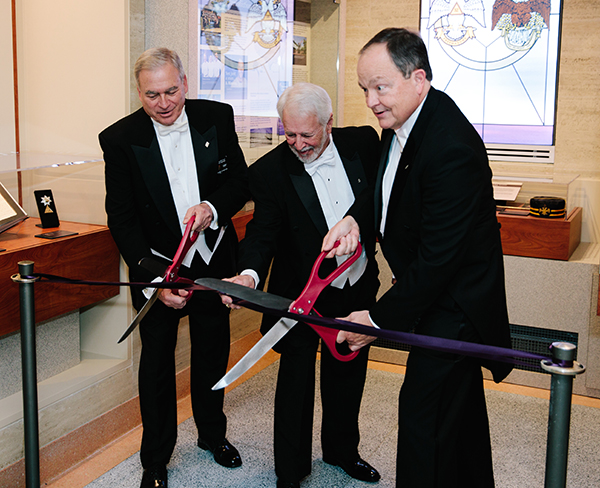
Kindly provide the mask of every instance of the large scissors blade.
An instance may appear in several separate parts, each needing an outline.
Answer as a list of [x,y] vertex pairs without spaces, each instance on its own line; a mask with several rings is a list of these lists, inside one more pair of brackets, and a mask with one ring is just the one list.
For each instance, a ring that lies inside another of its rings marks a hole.
[[[172,263],[164,271],[163,279],[167,282],[181,282],[193,284],[191,280],[179,277],[178,273],[184,259],[190,249],[198,238],[198,233],[192,230],[195,218],[193,215],[188,222],[177,250]],[[141,321],[155,302],[159,295],[158,288],[153,288],[151,295],[117,343],[120,343],[128,337]],[[143,257],[139,264],[145,267],[152,266],[151,261]],[[186,297],[187,301],[191,296],[191,291]]]
[[153,288],[150,297],[142,307],[130,325],[118,341],[117,343],[120,343],[126,339],[133,331],[145,316],[155,302],[158,297],[159,293],[159,288]]
[[248,370],[261,358],[293,327],[297,324],[297,321],[289,318],[281,318],[246,354],[243,358],[236,363],[225,375],[222,379],[213,386],[211,390],[216,390],[224,388],[232,383]]
[[215,278],[200,278],[193,281],[197,285],[204,286],[220,293],[243,300],[262,307],[283,311],[287,311],[293,302],[293,300],[259,290],[254,289],[230,282]]

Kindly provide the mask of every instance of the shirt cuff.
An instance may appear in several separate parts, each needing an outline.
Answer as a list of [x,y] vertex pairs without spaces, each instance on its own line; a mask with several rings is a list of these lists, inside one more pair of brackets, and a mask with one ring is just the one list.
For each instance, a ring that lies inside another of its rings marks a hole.
[[217,230],[219,228],[218,221],[218,214],[215,207],[208,201],[205,200],[200,203],[203,203],[209,206],[213,214],[213,218],[210,225],[209,224],[209,228],[213,230]]
[[254,280],[255,285],[255,289],[257,288],[260,281],[260,280],[257,273],[254,270],[250,269],[246,269],[239,274],[242,275],[247,275],[253,278]]
[[[147,287],[142,290],[142,292],[146,298],[146,299],[150,299],[152,295],[154,288]],[[152,283],[159,283],[163,281],[165,277],[158,277],[154,279],[153,278]]]

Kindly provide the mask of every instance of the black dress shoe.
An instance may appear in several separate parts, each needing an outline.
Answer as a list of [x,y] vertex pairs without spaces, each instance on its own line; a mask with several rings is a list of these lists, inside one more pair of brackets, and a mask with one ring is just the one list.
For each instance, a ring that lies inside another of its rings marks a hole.
[[277,480],[276,488],[299,488],[301,484],[297,481],[285,481],[281,479]]
[[214,460],[219,464],[227,468],[235,468],[242,465],[242,461],[238,451],[233,445],[232,446],[226,438],[221,441],[213,444],[198,438],[198,446],[202,449],[211,451],[214,457]]
[[167,474],[167,470],[165,466],[161,466],[147,469],[144,469],[142,480],[140,488],[168,488]]
[[350,477],[367,482],[376,482],[380,480],[380,473],[368,463],[359,457],[353,461],[335,461],[324,458],[324,462],[333,465],[341,467]]

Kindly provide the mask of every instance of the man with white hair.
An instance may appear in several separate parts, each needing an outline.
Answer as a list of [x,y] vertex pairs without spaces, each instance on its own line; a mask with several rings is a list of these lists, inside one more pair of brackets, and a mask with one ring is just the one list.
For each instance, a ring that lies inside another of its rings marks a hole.
[[[286,140],[249,167],[250,190],[255,203],[254,216],[247,226],[246,237],[241,243],[238,270],[241,274],[230,280],[251,287],[263,287],[270,269],[268,292],[293,299],[297,298],[303,289],[328,230],[346,215],[352,215],[366,231],[361,237],[364,250],[362,255],[348,270],[321,293],[314,307],[323,315],[334,317],[374,304],[379,284],[375,252],[375,242],[371,185],[377,169],[379,137],[372,127],[333,128],[332,102],[324,89],[309,83],[299,83],[285,90],[278,101],[277,108],[284,128]],[[299,487],[301,480],[311,473],[316,354],[320,337],[306,324],[298,322],[275,347],[281,354],[275,402],[274,451],[278,488]],[[358,418],[366,373],[368,349],[362,350],[357,358],[349,362],[337,361],[326,348],[321,347],[321,394],[323,409],[321,440],[324,462],[341,467],[350,477],[374,483],[380,479],[379,473],[358,455],[359,436]],[[321,277],[329,274],[336,266],[336,259],[327,259],[322,265]],[[277,321],[276,317],[264,316],[261,330],[264,334]],[[230,305],[232,299],[224,297],[224,301]]]

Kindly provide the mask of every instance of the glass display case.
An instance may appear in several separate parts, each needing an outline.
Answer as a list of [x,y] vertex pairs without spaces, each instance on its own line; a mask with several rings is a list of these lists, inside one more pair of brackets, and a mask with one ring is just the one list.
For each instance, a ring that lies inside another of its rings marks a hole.
[[508,214],[517,212],[520,207],[526,215],[529,211],[529,207],[530,199],[536,196],[543,196],[564,198],[566,205],[566,212],[567,216],[571,213],[574,208],[573,197],[576,190],[576,181],[580,175],[553,175],[549,177],[531,175],[525,176],[503,175],[494,175],[492,181],[495,188],[495,196],[497,195],[496,191],[507,187],[511,187],[517,190],[514,199],[508,200],[497,198],[499,209]]
[[104,163],[100,157],[85,157],[61,154],[26,153],[16,154],[0,154],[0,181],[8,191],[30,217],[39,217],[37,203],[34,198],[34,190],[51,189],[60,220],[102,225],[106,224],[106,216],[104,210]]
[[[0,234],[0,268],[5,284],[1,289],[0,346],[3,351],[0,366],[6,373],[0,386],[0,428],[18,419],[22,410],[20,369],[11,365],[20,364],[19,303],[18,284],[11,282],[9,276],[18,273],[18,261],[29,260],[34,261],[34,270],[83,280],[118,281],[127,275],[106,224],[104,205],[104,162],[96,157],[84,158],[61,154],[0,154],[0,182],[24,210],[28,218]],[[40,408],[131,365],[130,345],[116,343],[132,316],[128,290],[113,286],[91,287],[40,283],[35,285],[35,304],[36,334],[38,338],[38,371]],[[73,231],[74,235],[51,240],[35,236],[54,229],[42,229],[34,190],[51,189],[59,219],[59,229]]]
[[[563,260],[568,260],[579,245],[581,240],[582,218],[582,208],[574,205],[578,176],[554,176],[550,178],[530,176],[503,176],[495,175],[493,179],[494,193],[497,204],[497,217],[501,227],[503,254],[530,257]],[[564,217],[554,218],[544,218],[530,214],[530,202],[532,198],[541,196],[546,197],[556,197],[564,199],[566,211]]]

